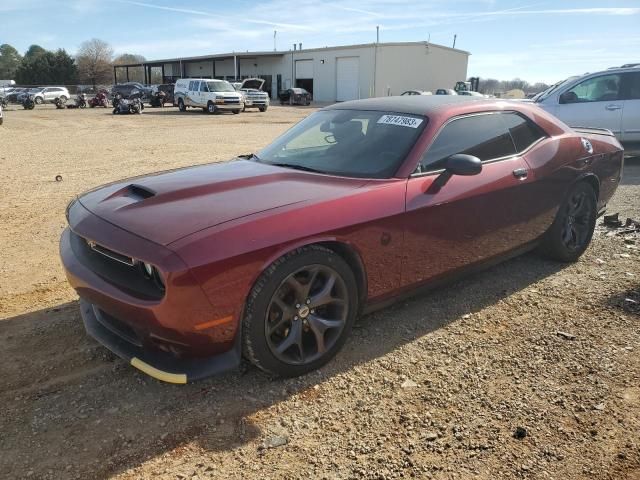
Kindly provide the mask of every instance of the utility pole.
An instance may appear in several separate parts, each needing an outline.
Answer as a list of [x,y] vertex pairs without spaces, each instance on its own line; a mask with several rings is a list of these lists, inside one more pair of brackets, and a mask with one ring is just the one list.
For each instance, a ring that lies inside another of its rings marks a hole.
[[453,45],[452,49],[453,48],[455,48],[457,36],[457,34],[454,34]]
[[274,51],[277,51],[276,42],[276,38],[277,32],[275,29],[273,35],[274,47]]
[[376,43],[379,43],[379,27],[380,29],[379,25],[377,26],[376,27]]

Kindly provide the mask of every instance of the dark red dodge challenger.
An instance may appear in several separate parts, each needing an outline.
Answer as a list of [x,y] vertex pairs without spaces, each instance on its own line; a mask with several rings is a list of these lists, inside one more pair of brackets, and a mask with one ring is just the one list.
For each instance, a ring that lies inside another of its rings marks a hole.
[[310,115],[261,151],[226,162],[185,168],[117,182],[85,193],[70,203],[67,212],[69,226],[61,237],[60,251],[69,282],[78,293],[87,333],[134,366],[160,380],[176,383],[193,381],[239,365],[242,355],[263,370],[282,376],[300,375],[321,366],[335,355],[347,339],[356,316],[422,287],[436,285],[459,275],[534,248],[559,261],[576,261],[590,243],[596,220],[620,182],[624,151],[609,130],[570,128],[532,104],[448,96],[405,96],[347,102],[330,106]]

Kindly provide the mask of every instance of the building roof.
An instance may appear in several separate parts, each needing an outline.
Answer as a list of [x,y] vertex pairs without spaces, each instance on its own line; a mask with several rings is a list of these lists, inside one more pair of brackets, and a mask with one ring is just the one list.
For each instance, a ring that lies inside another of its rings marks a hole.
[[483,97],[451,95],[421,95],[419,96],[401,96],[381,97],[349,101],[334,104],[324,108],[327,110],[344,109],[382,111],[419,115],[428,115],[436,111],[455,104],[474,102],[496,103],[496,100],[489,100]]
[[[179,57],[164,59],[150,60],[138,63],[114,65],[117,67],[137,67],[145,65],[156,65],[169,63],[188,62],[194,62],[212,60],[218,60],[235,58],[250,58],[270,56],[274,56],[281,57],[285,55],[291,54],[293,50],[284,51],[279,51],[234,52],[186,57]],[[335,50],[343,50],[361,48],[371,48],[377,45],[382,47],[389,46],[412,46],[421,45],[443,49],[469,55],[471,54],[466,51],[424,41],[417,42],[404,42],[372,43],[325,47],[297,50],[293,51],[296,54],[300,53]]]

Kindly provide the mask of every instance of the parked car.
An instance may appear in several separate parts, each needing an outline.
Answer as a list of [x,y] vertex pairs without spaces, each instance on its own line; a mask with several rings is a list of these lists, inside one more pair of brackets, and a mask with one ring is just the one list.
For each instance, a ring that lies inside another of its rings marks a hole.
[[249,108],[258,108],[261,113],[267,110],[270,102],[268,94],[262,90],[265,80],[258,78],[250,78],[244,80],[236,90],[241,91],[244,97],[244,109]]
[[486,96],[478,92],[465,90],[463,91],[458,91],[457,94],[463,96],[464,96],[485,97]]
[[21,94],[29,90],[28,88],[19,87],[17,88],[8,89],[6,94],[5,97],[7,102],[10,103],[21,103],[21,102],[18,98]]
[[620,180],[624,152],[615,137],[604,129],[573,130],[533,104],[447,96],[400,96],[343,102],[314,112],[255,155],[246,155],[229,162],[201,165],[115,182],[77,197],[67,208],[68,227],[62,235],[60,251],[67,278],[80,297],[80,310],[88,333],[132,365],[160,380],[183,384],[239,365],[242,355],[262,369],[281,376],[300,375],[322,366],[341,349],[359,312],[372,310],[411,291],[437,284],[536,247],[548,257],[561,261],[577,261],[589,244],[598,214],[603,212]]
[[624,68],[610,69],[567,79],[544,92],[534,100],[538,106],[553,114],[570,126],[596,127],[610,129],[624,146],[626,154],[640,154],[640,67],[626,67]]
[[144,100],[150,98],[151,94],[151,89],[140,83],[136,82],[129,82],[113,85],[110,93],[112,98],[119,93],[124,99],[128,99],[133,95],[137,98]]
[[243,95],[235,90],[231,84],[225,80],[211,79],[180,79],[175,83],[174,95],[174,99],[180,111],[184,112],[190,107],[202,108],[204,112],[213,113],[218,113],[222,111],[230,111],[236,114],[240,113],[244,107]]
[[286,104],[293,105],[304,105],[309,106],[312,100],[312,94],[306,90],[302,88],[290,88],[280,92],[279,96],[280,104],[282,105]]
[[174,104],[174,92],[175,84],[161,84],[159,85],[154,85],[151,90],[151,98],[159,91],[164,92],[164,99],[165,103]]
[[56,99],[60,99],[64,104],[70,97],[68,89],[64,87],[40,87],[36,88],[29,89],[29,93],[34,95],[33,96],[34,101],[37,105],[45,103],[55,103]]
[[422,95],[432,95],[432,92],[428,91],[418,90],[409,90],[402,93],[401,96]]
[[35,87],[33,88],[25,89],[17,95],[17,103],[23,103],[27,96],[28,95],[32,96],[36,106],[45,103],[55,103],[57,99],[60,99],[64,104],[70,97],[69,91],[64,87]]
[[455,90],[451,89],[437,89],[435,93],[435,95],[456,95],[458,94]]

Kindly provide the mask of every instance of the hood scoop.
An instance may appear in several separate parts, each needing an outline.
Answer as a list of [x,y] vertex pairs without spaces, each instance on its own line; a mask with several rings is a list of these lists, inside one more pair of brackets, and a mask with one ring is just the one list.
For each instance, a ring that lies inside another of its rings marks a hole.
[[130,184],[112,193],[112,194],[105,198],[105,200],[109,200],[117,198],[127,198],[135,202],[141,201],[155,196],[156,192],[149,188],[138,184]]
[[154,191],[146,187],[136,184],[132,184],[127,187],[128,189],[128,196],[131,198],[141,200],[147,199],[155,196],[156,194]]

